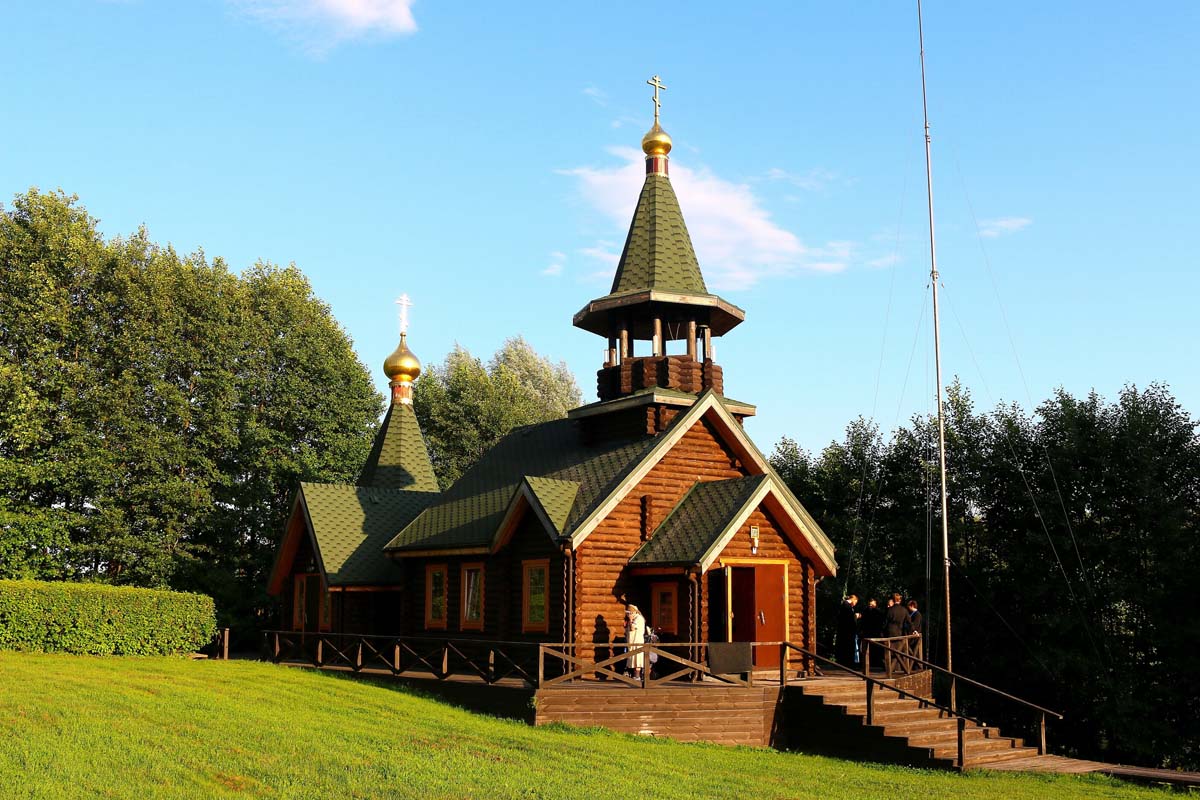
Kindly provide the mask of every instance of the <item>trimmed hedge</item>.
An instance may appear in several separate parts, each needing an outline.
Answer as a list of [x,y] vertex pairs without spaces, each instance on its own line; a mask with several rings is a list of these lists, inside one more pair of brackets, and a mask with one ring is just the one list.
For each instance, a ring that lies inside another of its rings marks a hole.
[[215,612],[212,598],[199,594],[85,583],[0,580],[0,649],[107,655],[160,655],[192,652],[211,641],[215,633]]

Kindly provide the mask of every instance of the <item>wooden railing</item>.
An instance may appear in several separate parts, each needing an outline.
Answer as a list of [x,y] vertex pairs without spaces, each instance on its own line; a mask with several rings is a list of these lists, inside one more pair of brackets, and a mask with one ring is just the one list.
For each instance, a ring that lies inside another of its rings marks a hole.
[[923,638],[918,634],[910,634],[905,636],[862,639],[863,647],[862,671],[870,673],[871,669],[871,652],[872,646],[883,650],[883,669],[888,678],[894,677],[895,667],[900,665],[906,674],[910,674],[914,671],[913,667],[918,662],[924,663]]
[[922,656],[909,654],[884,643],[887,640],[866,640],[871,645],[885,650],[889,657],[903,658],[910,663],[915,663],[948,677],[950,682],[950,707],[957,708],[957,690],[960,683],[979,689],[1010,702],[1038,712],[1038,754],[1047,753],[1046,740],[1046,719],[1048,715],[1060,720],[1064,718],[1063,714],[1043,707],[994,687],[958,674],[925,660]]
[[[554,643],[540,644],[538,656],[538,687],[548,688],[587,679],[609,680],[645,689],[676,681],[699,681],[707,679],[734,686],[754,686],[754,667],[742,673],[714,673],[706,663],[709,644],[705,642],[674,642],[667,644],[632,644],[600,647],[603,653],[618,647],[622,652],[596,660],[579,656],[580,649],[598,649],[595,644]],[[627,674],[624,667],[640,656],[642,665],[640,678]],[[750,643],[752,647],[782,647],[782,642]],[[561,668],[561,673],[547,678],[547,667]],[[786,660],[781,660],[780,681],[786,678]]]
[[318,667],[348,668],[356,673],[366,669],[398,675],[408,672],[428,673],[439,680],[451,678],[475,678],[490,685],[507,678],[517,678],[530,685],[537,685],[536,673],[540,665],[538,643],[428,637],[390,636],[284,631],[267,631],[264,635],[264,648],[267,658],[276,663],[288,661],[310,663]]

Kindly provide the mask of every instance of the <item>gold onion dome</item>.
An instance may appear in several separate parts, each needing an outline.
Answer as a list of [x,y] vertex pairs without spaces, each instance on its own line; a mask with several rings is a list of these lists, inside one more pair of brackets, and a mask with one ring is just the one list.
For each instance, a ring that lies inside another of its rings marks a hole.
[[664,156],[668,154],[672,148],[672,139],[656,120],[654,125],[645,135],[642,140],[642,148],[645,154],[649,156]]
[[412,382],[421,374],[421,364],[419,360],[406,344],[406,333],[402,333],[398,347],[385,360],[383,366],[384,372],[392,382]]

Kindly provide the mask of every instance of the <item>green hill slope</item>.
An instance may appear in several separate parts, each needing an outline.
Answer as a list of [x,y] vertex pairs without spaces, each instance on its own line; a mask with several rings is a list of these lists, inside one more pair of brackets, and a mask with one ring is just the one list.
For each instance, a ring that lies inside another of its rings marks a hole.
[[762,750],[686,744],[559,727],[539,728],[476,715],[387,686],[317,672],[250,662],[198,662],[166,658],[99,658],[0,652],[0,783],[7,797],[94,797],[583,798],[917,798],[1131,798],[1163,795],[1101,778],[1049,777],[983,773],[962,775],[871,765]]

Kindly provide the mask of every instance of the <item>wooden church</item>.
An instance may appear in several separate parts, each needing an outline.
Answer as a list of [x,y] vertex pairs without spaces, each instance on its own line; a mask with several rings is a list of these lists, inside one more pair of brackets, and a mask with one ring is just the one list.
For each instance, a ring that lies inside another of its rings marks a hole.
[[[584,658],[623,635],[624,604],[636,603],[665,642],[791,641],[815,651],[816,582],[835,573],[834,546],[779,477],[742,427],[755,406],[728,398],[711,343],[744,320],[744,311],[707,290],[667,169],[672,140],[660,125],[656,120],[642,141],[647,171],[610,293],[588,303],[574,316],[573,325],[607,339],[606,359],[597,374],[598,401],[571,410],[565,418],[513,430],[448,489],[440,492],[412,405],[413,384],[421,369],[402,333],[399,347],[383,363],[391,388],[391,405],[356,485],[306,483],[299,487],[268,588],[283,600],[285,626],[293,630],[573,643]],[[780,648],[756,648],[755,666],[778,666]]]

